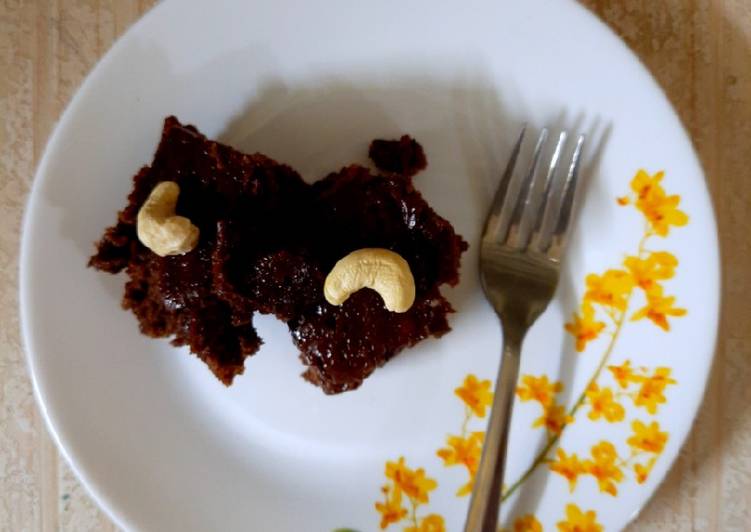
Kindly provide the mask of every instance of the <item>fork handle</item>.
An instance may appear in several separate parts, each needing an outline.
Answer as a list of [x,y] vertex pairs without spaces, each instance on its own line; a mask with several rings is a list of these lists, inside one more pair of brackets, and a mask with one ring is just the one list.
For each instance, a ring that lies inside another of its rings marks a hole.
[[504,327],[503,349],[489,422],[485,437],[481,461],[475,479],[475,483],[465,526],[465,532],[496,532],[499,515],[508,441],[514,396],[519,372],[521,345],[524,336],[516,327]]

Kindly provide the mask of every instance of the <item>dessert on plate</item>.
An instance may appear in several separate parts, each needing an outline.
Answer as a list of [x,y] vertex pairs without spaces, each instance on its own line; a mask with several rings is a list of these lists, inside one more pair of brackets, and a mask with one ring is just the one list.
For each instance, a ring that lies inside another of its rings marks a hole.
[[104,232],[88,265],[109,273],[126,272],[127,278],[122,305],[137,317],[141,332],[151,337],[172,337],[173,345],[187,345],[226,386],[244,371],[245,358],[257,352],[262,343],[252,323],[255,312],[274,315],[287,324],[305,367],[304,377],[330,394],[356,389],[368,375],[403,349],[431,336],[438,337],[449,331],[447,315],[454,310],[440,292],[440,286],[458,283],[460,258],[467,245],[448,222],[437,214],[413,186],[412,177],[428,164],[420,144],[406,135],[397,141],[373,140],[369,154],[379,171],[352,164],[309,185],[291,168],[260,154],[246,154],[206,138],[195,128],[168,116],[153,161],[133,177],[133,188],[115,224]]

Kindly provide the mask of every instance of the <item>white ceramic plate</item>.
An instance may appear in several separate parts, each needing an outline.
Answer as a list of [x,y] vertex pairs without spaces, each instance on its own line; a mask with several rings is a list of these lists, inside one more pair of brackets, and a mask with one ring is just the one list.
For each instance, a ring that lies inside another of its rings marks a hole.
[[[482,381],[494,378],[501,342],[498,325],[478,286],[476,243],[489,196],[521,123],[572,127],[588,131],[588,180],[557,297],[532,330],[524,346],[522,387],[515,411],[507,483],[510,488],[539,457],[539,463],[503,506],[507,526],[540,523],[546,530],[580,521],[618,530],[634,517],[667,472],[693,422],[712,359],[718,308],[718,254],[714,219],[702,173],[687,136],[659,87],[623,44],[592,16],[573,2],[411,1],[353,2],[349,0],[205,3],[197,0],[161,3],[121,39],[87,79],[56,128],[36,175],[23,233],[21,297],[24,336],[38,399],[56,442],[98,502],[124,528],[144,530],[377,530],[382,523],[390,530],[460,530],[469,498],[457,495],[474,466],[488,398]],[[224,388],[194,356],[138,334],[135,319],[118,306],[124,280],[84,268],[93,244],[124,202],[133,172],[151,159],[163,118],[170,113],[245,151],[261,151],[294,166],[310,181],[348,162],[364,160],[368,141],[409,132],[425,145],[431,166],[415,180],[420,191],[473,245],[462,261],[462,283],[448,294],[456,309],[450,335],[409,349],[377,372],[359,390],[330,398],[298,377],[302,369],[284,326],[268,316],[256,320],[265,343],[232,388]],[[581,353],[564,327],[587,293],[594,313],[588,326],[595,337]],[[663,181],[642,192],[642,203],[619,206],[639,168],[653,174],[664,169]],[[641,252],[639,287],[624,265],[650,227],[684,222],[675,204],[689,221],[647,238]],[[547,456],[540,453],[574,406],[602,362],[602,371]],[[463,395],[474,411],[454,392],[472,374],[480,383]],[[658,326],[667,307],[687,310],[668,313],[669,333]],[[612,270],[603,283],[585,276]],[[547,407],[547,424],[532,426]],[[651,293],[650,313],[639,312]]]

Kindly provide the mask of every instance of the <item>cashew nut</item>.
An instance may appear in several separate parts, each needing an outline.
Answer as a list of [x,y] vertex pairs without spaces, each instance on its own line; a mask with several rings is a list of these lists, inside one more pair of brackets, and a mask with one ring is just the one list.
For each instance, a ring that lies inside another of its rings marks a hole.
[[333,305],[342,305],[352,293],[366,287],[375,290],[382,297],[385,307],[390,311],[400,313],[407,312],[414,302],[415,296],[415,282],[408,263],[398,254],[387,249],[377,248],[364,248],[352,252],[337,262],[326,278],[324,285],[324,295],[327,301]]
[[137,218],[137,234],[140,241],[160,257],[183,254],[192,250],[197,245],[199,234],[199,229],[191,223],[189,219],[174,214],[180,190],[177,183],[170,181],[165,181],[156,185],[139,211]]

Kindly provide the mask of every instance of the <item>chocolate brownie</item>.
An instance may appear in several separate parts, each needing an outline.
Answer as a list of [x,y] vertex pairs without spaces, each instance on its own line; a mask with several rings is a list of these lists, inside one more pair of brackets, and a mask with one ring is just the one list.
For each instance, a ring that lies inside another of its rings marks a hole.
[[[373,141],[371,155],[385,175],[374,174],[363,166],[351,165],[309,186],[294,170],[261,154],[248,155],[206,138],[191,126],[184,126],[174,117],[168,117],[153,162],[136,174],[126,207],[119,213],[117,224],[106,230],[89,265],[112,274],[124,270],[128,276],[122,306],[136,314],[142,333],[155,337],[172,337],[174,345],[188,345],[226,386],[244,370],[244,360],[262,345],[251,320],[255,312],[272,314],[287,323],[306,369],[304,376],[329,394],[354,389],[375,369],[403,349],[427,337],[444,335],[449,329],[447,314],[454,310],[438,289],[443,284],[457,284],[460,256],[467,246],[447,221],[436,214],[413,186],[410,175],[427,164],[419,144],[407,136],[397,141]],[[405,314],[386,311],[379,296],[368,288],[355,293],[341,306],[330,305],[323,296],[323,283],[332,266],[347,253],[363,247],[384,247],[399,253],[409,263],[416,285],[416,302]],[[140,243],[136,234],[136,216],[156,183],[173,180],[181,187],[176,213],[189,219],[201,230],[197,247],[184,255],[160,257]]]

